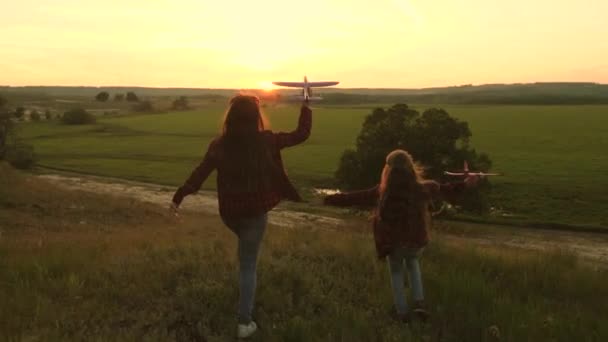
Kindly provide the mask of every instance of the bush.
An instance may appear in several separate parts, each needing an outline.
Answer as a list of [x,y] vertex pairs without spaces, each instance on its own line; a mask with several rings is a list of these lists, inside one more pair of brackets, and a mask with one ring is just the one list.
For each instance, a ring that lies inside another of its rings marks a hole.
[[33,121],[39,121],[41,120],[41,116],[39,112],[34,110],[34,111],[31,112],[30,116],[30,120]]
[[180,96],[179,98],[173,101],[172,105],[172,109],[177,110],[186,110],[190,108],[188,98],[185,96]]
[[19,107],[17,107],[14,112],[14,115],[17,119],[22,120],[25,114],[25,108],[21,106]]
[[4,108],[0,107],[0,160],[4,158],[8,148],[9,142],[13,133],[13,124],[11,120],[10,115]]
[[108,92],[104,91],[103,91],[99,93],[95,96],[96,101],[102,102],[106,102],[109,98],[110,96]]
[[143,101],[138,103],[133,106],[133,110],[137,112],[149,112],[147,113],[154,111],[154,108],[151,102],[149,101]]
[[126,101],[131,102],[138,102],[139,100],[138,96],[133,92],[127,92],[126,97]]
[[21,169],[28,169],[34,166],[36,162],[36,158],[33,147],[29,145],[21,143],[17,143],[9,147],[6,152],[5,159],[12,165],[16,168]]
[[65,112],[61,120],[64,124],[73,125],[92,124],[96,122],[95,116],[85,110],[81,108],[76,108],[78,109],[73,109],[69,111]]

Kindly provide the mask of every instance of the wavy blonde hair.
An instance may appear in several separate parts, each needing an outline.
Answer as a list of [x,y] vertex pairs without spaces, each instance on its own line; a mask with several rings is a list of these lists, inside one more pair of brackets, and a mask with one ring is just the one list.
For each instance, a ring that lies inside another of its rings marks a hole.
[[[420,202],[423,197],[423,184],[425,181],[423,175],[423,168],[414,161],[412,157],[407,151],[398,149],[393,151],[387,155],[385,165],[381,175],[379,190],[379,198],[377,214],[382,217],[388,209],[388,202],[396,199],[401,202],[400,207]],[[399,213],[389,213],[396,215]]]

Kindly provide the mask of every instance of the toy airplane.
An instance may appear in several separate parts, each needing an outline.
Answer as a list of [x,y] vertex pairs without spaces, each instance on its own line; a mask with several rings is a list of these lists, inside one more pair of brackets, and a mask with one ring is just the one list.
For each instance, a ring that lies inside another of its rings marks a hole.
[[466,177],[471,176],[478,176],[482,177],[489,176],[499,176],[503,174],[499,173],[489,173],[473,171],[469,171],[468,163],[465,159],[464,163],[463,170],[458,172],[454,172],[446,171],[444,173],[445,175],[454,176]]
[[302,88],[302,93],[299,98],[307,102],[311,100],[320,100],[323,98],[319,96],[313,96],[312,91],[312,87],[326,87],[336,85],[340,83],[335,81],[313,82],[309,82],[306,76],[304,76],[304,82],[271,82],[275,85],[286,87]]

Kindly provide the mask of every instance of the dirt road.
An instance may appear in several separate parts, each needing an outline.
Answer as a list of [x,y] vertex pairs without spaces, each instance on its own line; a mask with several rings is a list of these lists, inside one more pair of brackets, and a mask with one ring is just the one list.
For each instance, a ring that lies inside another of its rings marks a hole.
[[[608,234],[576,232],[519,227],[496,226],[483,224],[459,223],[449,223],[455,225],[465,225],[476,228],[471,234],[460,234],[444,233],[442,237],[453,241],[464,240],[481,245],[496,246],[534,250],[565,249],[574,253],[585,260],[592,261],[597,265],[608,266]],[[51,174],[37,176],[64,188],[130,197],[142,201],[168,206],[175,188],[152,184],[132,182],[92,176],[70,176]],[[338,227],[345,223],[342,219],[333,217],[287,209],[277,208],[269,213],[269,222],[274,225],[292,228],[299,227]],[[217,199],[214,192],[202,192],[197,195],[189,197],[182,205],[182,210],[200,211],[211,214],[218,214]]]

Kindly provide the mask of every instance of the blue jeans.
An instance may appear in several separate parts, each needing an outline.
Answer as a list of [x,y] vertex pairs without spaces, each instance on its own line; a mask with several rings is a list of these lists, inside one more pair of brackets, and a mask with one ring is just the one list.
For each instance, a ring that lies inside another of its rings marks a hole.
[[257,259],[267,223],[267,214],[254,217],[233,219],[223,218],[224,222],[238,237],[239,285],[238,319],[240,324],[247,324],[252,321],[252,313],[255,299]]
[[407,267],[412,293],[413,301],[422,301],[424,298],[421,274],[419,262],[419,257],[423,249],[405,248],[396,248],[391,254],[387,256],[395,305],[396,310],[398,314],[405,314],[409,311],[405,295],[404,286],[404,260]]

